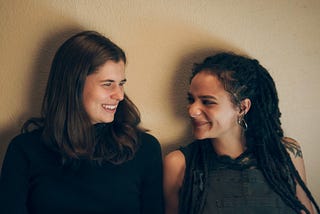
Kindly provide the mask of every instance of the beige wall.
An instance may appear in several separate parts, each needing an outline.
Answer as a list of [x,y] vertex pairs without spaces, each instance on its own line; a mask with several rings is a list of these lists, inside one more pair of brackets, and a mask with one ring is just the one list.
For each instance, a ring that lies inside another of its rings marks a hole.
[[215,51],[223,49],[247,54],[256,58],[269,69],[275,80],[279,91],[280,105],[283,115],[282,121],[285,133],[301,142],[304,153],[309,185],[318,202],[320,202],[320,185],[319,181],[320,167],[319,153],[320,149],[319,137],[320,105],[319,93],[320,89],[320,0],[314,0],[271,0],[267,1],[257,0],[134,0],[0,0],[0,156],[0,165],[10,139],[19,132],[20,125],[27,117],[38,115],[41,101],[51,60],[56,49],[63,40],[78,30],[91,29],[99,31],[124,48],[128,56],[127,77],[129,81],[126,90],[141,110],[143,123],[160,140],[165,153],[179,145],[190,143],[189,125],[185,113],[187,81],[192,63]]

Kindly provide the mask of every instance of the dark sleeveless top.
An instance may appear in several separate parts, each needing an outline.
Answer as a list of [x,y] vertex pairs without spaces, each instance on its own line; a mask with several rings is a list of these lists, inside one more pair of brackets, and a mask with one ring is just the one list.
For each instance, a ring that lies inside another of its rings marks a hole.
[[[273,214],[294,214],[295,212],[285,204],[279,195],[274,192],[265,179],[261,170],[259,170],[256,159],[251,151],[246,151],[237,158],[233,159],[228,156],[218,156],[210,145],[205,148],[210,150],[208,177],[203,185],[205,189],[204,204],[202,212],[196,209],[192,213],[211,214],[215,213],[222,214]],[[196,145],[189,146],[180,149],[183,153],[186,159],[186,168],[190,167],[190,155]],[[211,144],[209,141],[198,141],[193,143],[194,144],[204,143]],[[191,202],[188,204],[195,204]],[[190,171],[191,169],[185,170]]]

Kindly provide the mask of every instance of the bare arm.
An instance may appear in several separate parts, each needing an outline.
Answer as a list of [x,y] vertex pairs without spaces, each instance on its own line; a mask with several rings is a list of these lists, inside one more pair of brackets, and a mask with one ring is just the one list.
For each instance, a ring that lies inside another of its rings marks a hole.
[[[302,153],[301,148],[298,142],[293,139],[289,138],[284,138],[284,143],[290,155],[291,159],[301,178],[307,186],[306,180],[307,182],[303,157]],[[297,183],[296,190],[296,195],[297,197],[302,203],[310,212],[311,214],[315,214],[311,203],[305,192],[303,191],[302,187],[298,184]],[[306,212],[300,212],[303,214]]]
[[163,185],[164,192],[165,208],[165,213],[168,214],[178,214],[179,212],[178,207],[179,209],[179,192],[183,182],[185,170],[185,160],[184,156],[182,152],[177,150],[170,153],[165,157],[163,166],[164,170]]

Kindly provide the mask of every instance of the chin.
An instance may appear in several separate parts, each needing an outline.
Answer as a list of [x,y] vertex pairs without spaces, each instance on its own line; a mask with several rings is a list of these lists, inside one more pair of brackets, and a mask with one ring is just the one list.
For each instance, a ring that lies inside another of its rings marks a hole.
[[206,137],[196,137],[195,135],[195,139],[198,140],[203,140],[208,138]]
[[193,134],[194,138],[198,140],[202,140],[207,138],[207,136],[203,135],[204,134],[194,132]]
[[100,122],[101,120],[101,123],[110,123],[114,121],[114,117],[110,118],[111,117],[107,118],[101,118]]
[[104,123],[111,123],[115,120],[113,119],[111,120],[105,120]]

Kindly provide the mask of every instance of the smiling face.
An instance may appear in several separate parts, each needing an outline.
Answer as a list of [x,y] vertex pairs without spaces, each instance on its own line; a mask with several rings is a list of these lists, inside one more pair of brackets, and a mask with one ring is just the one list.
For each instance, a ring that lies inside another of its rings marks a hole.
[[125,65],[123,61],[116,62],[109,60],[95,72],[87,76],[84,86],[83,95],[83,103],[85,110],[88,115],[90,119],[92,124],[101,123],[109,123],[113,121],[116,110],[118,105],[120,101],[124,99],[124,85],[126,81],[125,76]]
[[234,137],[238,138],[241,134],[241,127],[238,125],[237,120],[240,114],[240,110],[231,102],[229,93],[225,91],[223,86],[216,76],[206,71],[201,71],[192,79],[188,95],[189,103],[188,111],[192,121],[194,137],[197,139],[213,138],[220,139]]

